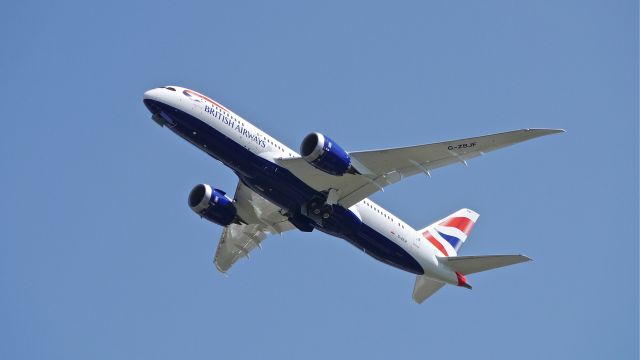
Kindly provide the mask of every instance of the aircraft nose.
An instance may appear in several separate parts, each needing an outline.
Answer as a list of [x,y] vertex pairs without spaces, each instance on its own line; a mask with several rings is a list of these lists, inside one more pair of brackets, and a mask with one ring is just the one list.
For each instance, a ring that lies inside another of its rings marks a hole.
[[143,102],[148,109],[152,114],[157,114],[160,110],[159,105],[161,98],[161,94],[162,88],[156,88],[148,90],[144,93],[143,98]]
[[144,93],[143,98],[145,100],[157,100],[158,98],[159,93],[161,90],[161,88],[155,88],[149,90]]

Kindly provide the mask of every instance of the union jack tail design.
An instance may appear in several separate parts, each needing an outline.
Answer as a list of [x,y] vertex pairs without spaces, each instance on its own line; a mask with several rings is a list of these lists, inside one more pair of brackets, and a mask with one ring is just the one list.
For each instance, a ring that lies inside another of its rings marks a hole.
[[419,230],[420,234],[439,250],[442,256],[456,256],[458,251],[467,238],[476,221],[478,220],[479,214],[469,209],[461,209],[445,218],[434,223],[423,229]]

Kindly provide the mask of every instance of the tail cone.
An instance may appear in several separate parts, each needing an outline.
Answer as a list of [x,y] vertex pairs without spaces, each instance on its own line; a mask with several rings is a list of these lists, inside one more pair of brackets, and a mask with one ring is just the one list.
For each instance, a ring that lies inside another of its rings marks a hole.
[[456,272],[456,274],[458,281],[458,286],[467,288],[468,289],[472,289],[472,286],[468,284],[465,276],[458,272]]

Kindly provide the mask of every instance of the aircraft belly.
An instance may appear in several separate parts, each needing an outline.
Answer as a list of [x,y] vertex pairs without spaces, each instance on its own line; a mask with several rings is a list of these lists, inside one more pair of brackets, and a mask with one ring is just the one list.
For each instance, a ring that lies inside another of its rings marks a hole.
[[358,233],[344,237],[340,236],[369,255],[378,260],[391,266],[416,274],[420,275],[424,273],[422,266],[406,251],[394,242],[366,224],[362,224],[360,231]]
[[332,218],[322,227],[317,227],[317,229],[330,235],[344,239],[356,247],[372,257],[386,264],[412,273],[422,275],[424,272],[423,268],[413,256],[400,246],[379,231],[365,222],[361,222],[356,226],[347,216],[339,217],[340,213],[336,212]]
[[296,177],[287,170],[272,162],[257,155],[245,147],[196,117],[164,104],[158,103],[158,107],[175,116],[177,125],[169,129],[211,156],[222,162],[229,167],[240,177],[243,182],[253,190],[277,204],[288,207],[299,206],[318,194],[317,192]]
[[[233,170],[244,183],[254,191],[292,214],[298,212],[301,206],[313,198],[321,194],[296,177],[288,170],[258,155],[246,147],[230,138],[210,125],[194,116],[182,111],[161,103],[156,103],[157,107],[170,114],[176,123],[169,129],[211,156],[222,162]],[[363,223],[356,228],[352,224],[343,226],[340,221],[335,221],[328,226],[315,225],[318,230],[346,240],[377,260],[403,270],[417,274],[423,274],[423,270],[419,263],[406,251],[394,242],[368,225]],[[350,210],[342,208],[341,213],[350,213]]]

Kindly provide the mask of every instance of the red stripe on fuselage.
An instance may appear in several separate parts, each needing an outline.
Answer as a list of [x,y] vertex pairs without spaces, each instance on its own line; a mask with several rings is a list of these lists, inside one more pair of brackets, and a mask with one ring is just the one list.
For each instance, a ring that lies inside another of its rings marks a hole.
[[467,235],[468,235],[475,223],[468,218],[462,217],[455,217],[446,220],[440,223],[440,225],[445,226],[454,227],[460,230],[466,234]]
[[448,254],[445,248],[432,234],[427,230],[428,231],[423,232],[423,236],[432,244],[443,254],[448,257]]
[[215,101],[206,96],[199,93],[195,91],[187,89],[185,89],[185,91],[193,95],[200,97],[221,108],[225,110],[230,112],[230,110],[226,109],[226,108]]

